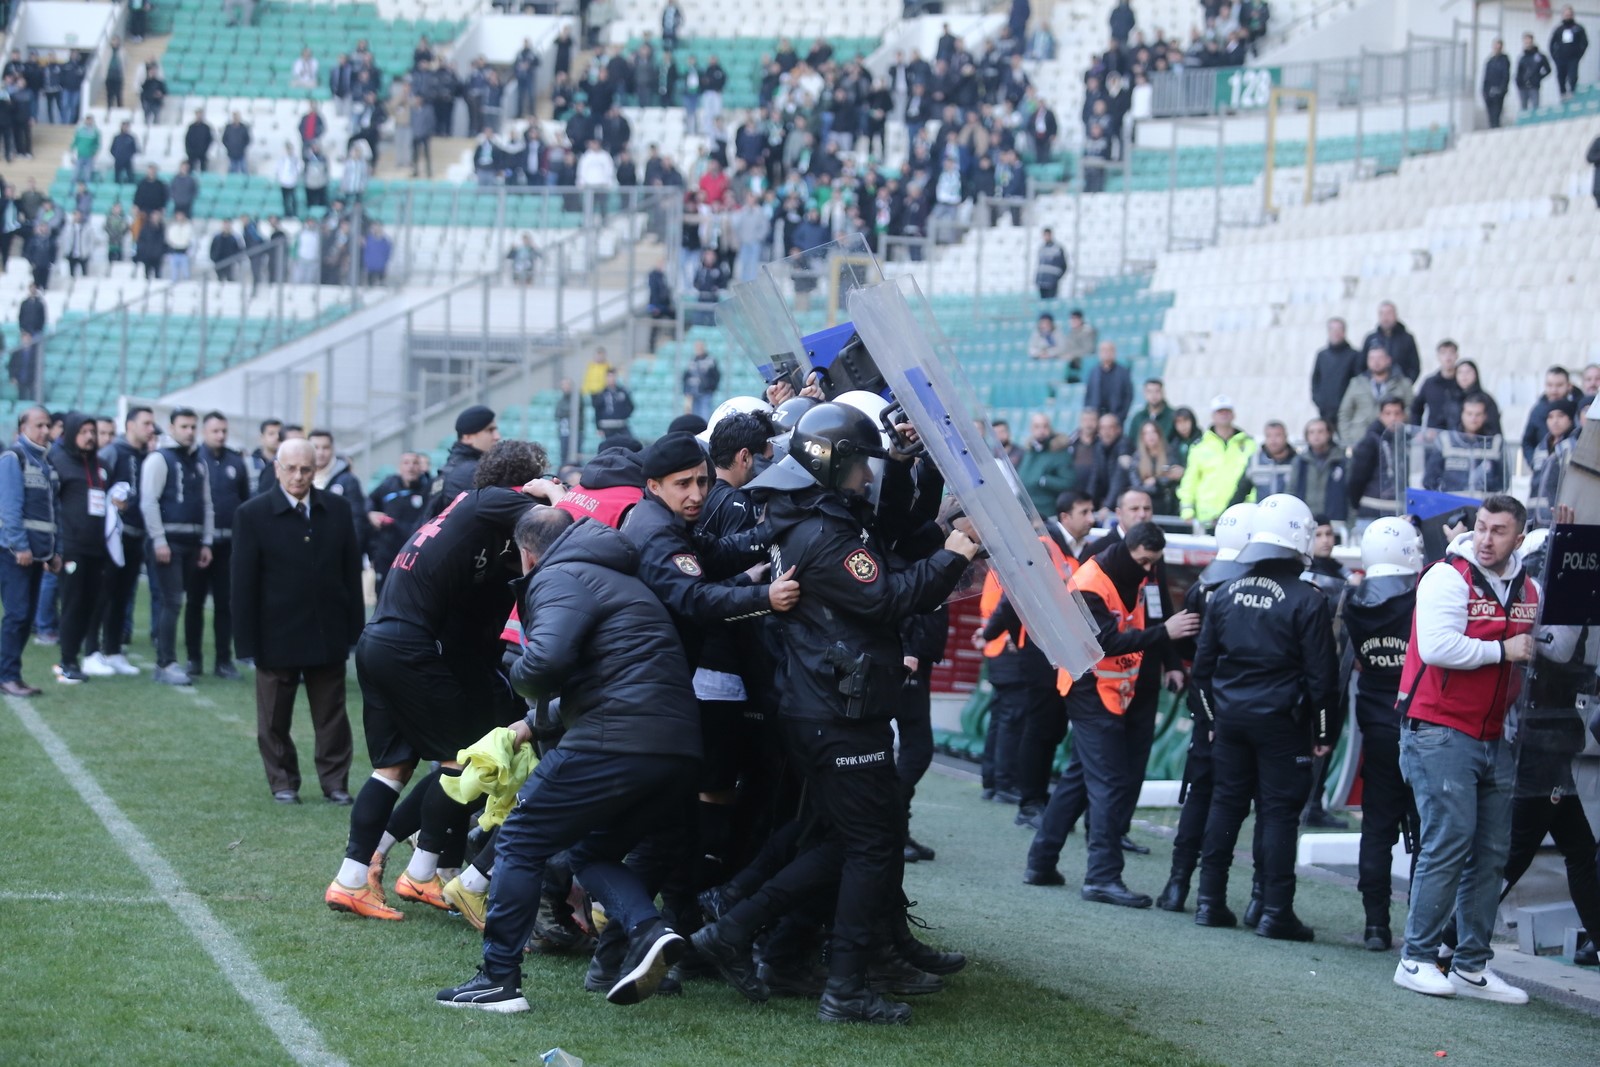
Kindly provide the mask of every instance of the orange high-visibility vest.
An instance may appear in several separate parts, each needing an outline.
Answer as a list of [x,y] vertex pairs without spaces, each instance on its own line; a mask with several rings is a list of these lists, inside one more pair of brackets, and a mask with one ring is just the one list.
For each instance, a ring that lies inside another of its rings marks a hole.
[[[1114,584],[1095,559],[1079,567],[1070,583],[1070,588],[1099,596],[1114,617],[1119,632],[1143,629],[1146,618],[1144,590],[1149,578],[1142,579],[1135,593],[1135,605],[1131,611],[1123,603]],[[1100,699],[1108,711],[1117,715],[1123,715],[1132,701],[1143,656],[1143,651],[1105,656],[1093,669]],[[1065,697],[1072,685],[1072,678],[1065,671],[1058,671],[1058,692]]]
[[[991,568],[986,575],[980,597],[980,614],[986,623],[997,608],[1003,593],[998,581],[995,570]],[[1063,581],[1069,581],[1080,565],[1077,560],[1064,554],[1053,539],[1047,535],[1040,538]],[[984,658],[994,658],[1005,650],[1007,643],[1007,635],[1003,634],[986,643],[983,652]],[[1024,627],[1019,633],[1018,648],[1026,642],[1026,631]]]

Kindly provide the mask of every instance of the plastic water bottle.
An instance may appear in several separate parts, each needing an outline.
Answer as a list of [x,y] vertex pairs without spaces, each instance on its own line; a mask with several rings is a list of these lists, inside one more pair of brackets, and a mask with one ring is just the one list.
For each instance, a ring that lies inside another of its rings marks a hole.
[[583,1067],[584,1063],[582,1059],[567,1052],[563,1049],[557,1047],[542,1054],[540,1058],[542,1063],[551,1067]]

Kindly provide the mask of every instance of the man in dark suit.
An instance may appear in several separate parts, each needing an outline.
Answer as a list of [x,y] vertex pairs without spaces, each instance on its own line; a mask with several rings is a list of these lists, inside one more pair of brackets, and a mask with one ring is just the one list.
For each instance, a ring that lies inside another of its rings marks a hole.
[[296,750],[289,734],[297,688],[304,681],[315,732],[315,759],[318,779],[329,802],[349,805],[348,774],[352,758],[352,739],[346,712],[346,660],[361,631],[364,619],[360,558],[348,501],[314,488],[315,452],[307,440],[285,441],[276,455],[276,487],[244,502],[235,513],[232,566],[235,639],[239,655],[255,659],[259,746],[270,789],[277,803],[297,804],[300,779]]

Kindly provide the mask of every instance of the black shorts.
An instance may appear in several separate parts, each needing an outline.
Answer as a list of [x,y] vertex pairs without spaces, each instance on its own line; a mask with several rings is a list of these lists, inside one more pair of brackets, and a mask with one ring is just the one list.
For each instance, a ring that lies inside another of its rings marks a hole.
[[519,718],[492,659],[469,668],[446,661],[435,644],[421,640],[377,636],[369,631],[362,634],[356,649],[357,674],[363,697],[363,720],[370,761],[375,768],[407,764],[422,760],[455,761],[458,751],[473,744],[492,729]]

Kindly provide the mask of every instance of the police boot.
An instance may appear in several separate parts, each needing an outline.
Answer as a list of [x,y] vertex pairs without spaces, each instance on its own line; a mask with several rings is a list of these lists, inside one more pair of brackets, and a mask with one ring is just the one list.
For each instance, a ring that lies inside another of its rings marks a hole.
[[698,956],[713,967],[722,978],[748,1000],[757,1003],[766,1002],[769,994],[767,987],[758,975],[753,961],[749,942],[723,929],[726,924],[720,922],[700,928],[691,939],[693,947]]
[[1261,920],[1264,908],[1262,885],[1259,880],[1253,880],[1252,885],[1251,896],[1243,915],[1244,926],[1255,928]]
[[1156,899],[1156,907],[1166,911],[1178,913],[1183,911],[1190,889],[1193,867],[1193,863],[1175,862],[1168,882]]
[[1290,905],[1286,907],[1265,909],[1255,930],[1256,935],[1270,939],[1303,942],[1310,942],[1314,940],[1314,930],[1299,919]]
[[890,947],[886,946],[874,952],[869,962],[867,972],[867,983],[875,993],[899,996],[925,995],[940,992],[945,988],[941,978],[920,970],[902,957]]
[[1365,948],[1370,951],[1380,952],[1390,950],[1393,946],[1393,940],[1391,928],[1386,924],[1368,924],[1365,928],[1363,940]]
[[911,1008],[906,1004],[887,1000],[871,989],[861,977],[839,978],[830,977],[820,999],[818,1017],[820,1021],[832,1023],[856,1022],[883,1025],[905,1025],[911,1021]]
[[1198,897],[1194,918],[1195,924],[1203,927],[1232,928],[1238,926],[1239,920],[1227,905],[1224,897],[1211,898],[1203,895]]
[[[890,923],[891,943],[898,955],[920,970],[932,975],[950,975],[958,972],[966,966],[967,958],[963,953],[939,951],[917,939],[910,929],[910,916],[903,912]],[[926,925],[922,920],[918,919],[919,924]]]
[[628,952],[629,944],[626,932],[617,924],[608,923],[598,940],[584,980],[584,988],[591,992],[608,992],[617,982],[622,963]]
[[713,923],[719,920],[742,899],[743,895],[732,882],[725,885],[711,887],[699,893],[697,901],[707,923]]

